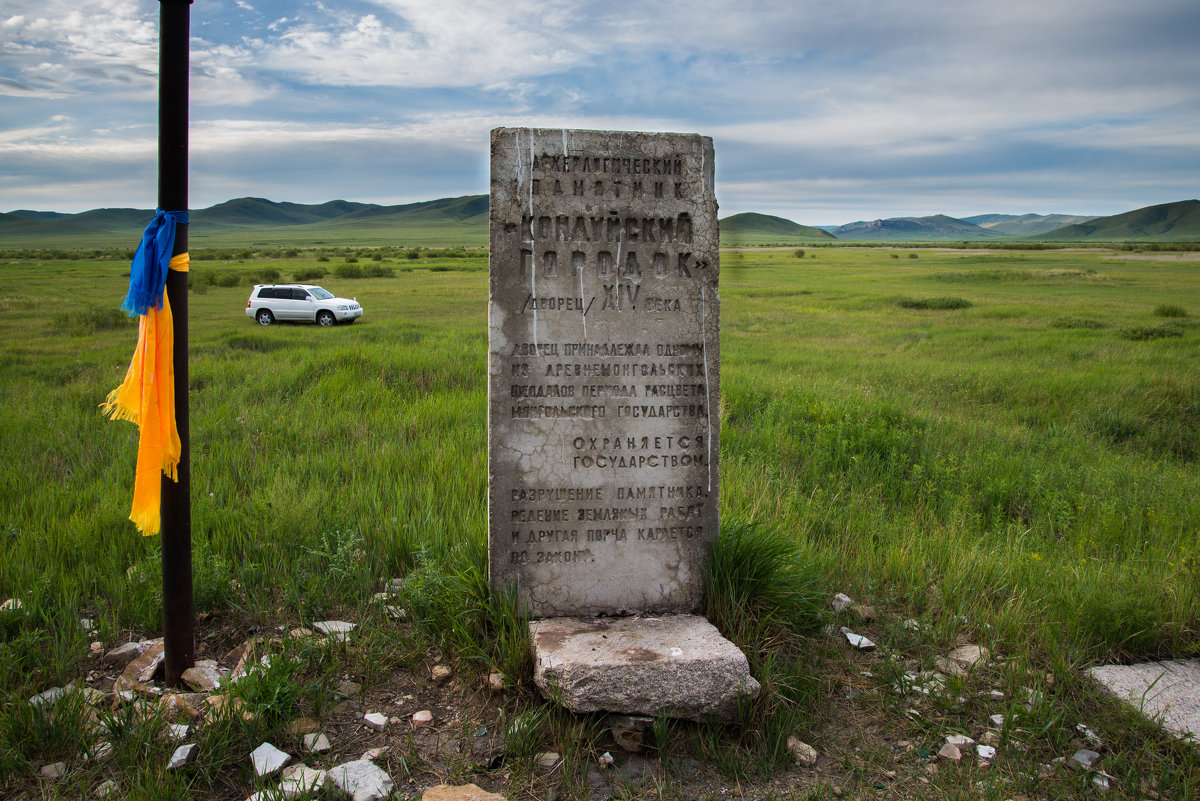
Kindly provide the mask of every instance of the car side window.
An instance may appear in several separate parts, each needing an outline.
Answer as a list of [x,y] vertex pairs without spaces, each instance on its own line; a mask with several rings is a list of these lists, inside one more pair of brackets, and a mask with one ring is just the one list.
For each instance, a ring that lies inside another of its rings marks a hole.
[[309,294],[306,290],[302,289],[291,289],[291,295],[292,299],[297,300],[306,300],[309,298]]

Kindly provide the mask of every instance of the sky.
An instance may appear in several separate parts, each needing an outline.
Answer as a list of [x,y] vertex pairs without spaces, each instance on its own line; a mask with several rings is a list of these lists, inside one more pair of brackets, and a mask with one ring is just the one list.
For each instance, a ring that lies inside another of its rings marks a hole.
[[[191,7],[190,206],[198,209],[245,195],[308,204],[338,199],[389,205],[488,192],[488,131],[501,126],[690,132],[714,138],[720,216],[752,210],[818,226],[898,216],[1050,213],[1105,215],[1200,196],[1200,1],[1186,0],[599,0],[196,0]],[[101,207],[153,208],[156,190],[158,1],[145,0],[0,0],[0,211],[30,209],[72,212]]]

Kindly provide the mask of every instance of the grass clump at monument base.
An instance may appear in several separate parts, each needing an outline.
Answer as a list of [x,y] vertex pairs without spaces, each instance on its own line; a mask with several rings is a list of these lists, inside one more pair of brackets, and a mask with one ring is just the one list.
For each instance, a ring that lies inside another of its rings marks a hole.
[[[929,663],[966,637],[1004,655],[1010,668],[986,675],[1019,696],[1028,674],[1055,676],[1045,709],[1020,772],[1032,774],[1071,745],[1076,722],[1097,728],[1109,744],[1106,770],[1132,795],[1141,776],[1154,776],[1161,797],[1184,797],[1199,780],[1193,756],[1099,695],[1078,672],[1100,662],[1196,656],[1200,614],[1200,380],[1192,370],[1198,330],[1175,317],[1181,335],[1134,342],[1120,336],[1161,304],[1200,304],[1200,276],[1195,262],[1118,260],[1111,251],[928,251],[897,264],[880,249],[824,248],[802,267],[788,250],[738,252],[738,267],[722,274],[721,507],[727,524],[763,526],[796,543],[796,557],[826,599],[839,590],[881,611],[868,634],[906,659]],[[398,259],[394,278],[328,279],[327,289],[358,296],[367,313],[353,327],[257,326],[244,314],[247,285],[215,286],[191,298],[192,510],[196,603],[206,627],[223,618],[238,627],[308,624],[341,615],[362,623],[362,639],[320,657],[371,688],[398,669],[423,664],[427,645],[465,654],[461,665],[519,674],[522,628],[503,629],[517,618],[483,588],[482,545],[486,524],[486,256]],[[0,770],[4,789],[36,785],[22,743],[35,722],[25,714],[31,695],[79,678],[92,641],[154,634],[161,624],[158,539],[138,537],[126,519],[136,453],[134,428],[102,420],[96,407],[125,374],[134,342],[134,327],[72,326],[107,296],[117,308],[128,284],[128,259],[9,259],[0,265],[0,337],[11,344],[0,363],[0,492],[12,501],[0,526],[0,600],[20,598],[22,612],[0,612]],[[965,712],[931,699],[917,722],[903,712],[914,702],[845,670],[845,643],[802,632],[760,636],[759,664],[774,660],[781,689],[764,697],[794,699],[765,727],[766,711],[748,710],[743,731],[669,725],[676,753],[740,754],[724,768],[749,778],[773,751],[760,732],[813,731],[822,753],[836,744],[829,705],[846,701],[843,683],[809,684],[822,670],[862,693],[866,711],[926,749],[946,726],[974,726],[993,712],[969,695]],[[848,792],[869,792],[884,770],[908,770],[875,742],[832,760]],[[129,797],[235,796],[198,772],[186,782],[146,771]],[[420,592],[402,637],[367,599],[398,575]],[[897,313],[896,298],[933,296],[948,273],[971,308],[954,315]],[[316,250],[299,255],[205,262],[216,271],[277,269],[284,277],[316,264]],[[546,735],[599,743],[600,722],[549,714]],[[975,793],[971,776],[942,771],[944,795]],[[65,730],[38,734],[49,755],[73,748]],[[541,701],[526,693],[504,708],[510,720]],[[1016,770],[997,764],[983,780],[1019,781]],[[1092,787],[1054,784],[1064,798],[1089,798]],[[998,281],[996,271],[1027,271],[1047,278]],[[1059,319],[1098,321],[1107,327],[1054,324]],[[324,690],[303,695],[301,709],[324,697]],[[97,634],[84,633],[80,617],[96,620]]]

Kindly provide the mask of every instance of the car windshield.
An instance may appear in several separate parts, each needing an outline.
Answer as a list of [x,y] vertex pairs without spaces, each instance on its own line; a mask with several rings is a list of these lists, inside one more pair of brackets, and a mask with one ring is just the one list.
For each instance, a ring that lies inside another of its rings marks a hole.
[[334,297],[333,294],[320,287],[314,287],[310,289],[311,294],[318,300],[326,300]]

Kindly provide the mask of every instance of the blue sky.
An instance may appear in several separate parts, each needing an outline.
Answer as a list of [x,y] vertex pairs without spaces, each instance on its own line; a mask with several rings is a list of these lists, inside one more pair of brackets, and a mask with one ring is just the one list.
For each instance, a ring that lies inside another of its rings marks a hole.
[[[308,204],[336,198],[392,204],[487,192],[487,131],[499,125],[697,132],[714,137],[721,215],[753,210],[816,225],[893,216],[1039,212],[1110,214],[1200,195],[1200,3],[1195,0],[693,0],[507,0],[296,0],[196,0],[192,7],[191,206],[197,208],[247,195]],[[156,193],[157,2],[153,0],[4,0],[0,7],[0,209],[76,211],[105,206],[153,207]]]

